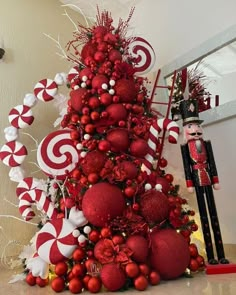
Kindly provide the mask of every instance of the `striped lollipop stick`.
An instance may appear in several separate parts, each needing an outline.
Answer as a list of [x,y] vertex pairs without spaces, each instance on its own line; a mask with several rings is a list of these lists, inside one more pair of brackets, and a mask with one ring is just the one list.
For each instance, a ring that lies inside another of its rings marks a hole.
[[148,145],[148,152],[145,157],[143,163],[142,168],[141,166],[142,171],[146,171],[148,175],[150,175],[153,168],[153,162],[156,155],[156,150],[158,143],[158,139],[159,135],[162,130],[165,130],[169,132],[168,141],[171,143],[177,143],[177,141],[179,133],[179,128],[176,122],[166,118],[165,118],[160,119],[156,120],[158,121],[154,121],[150,128],[149,132]]

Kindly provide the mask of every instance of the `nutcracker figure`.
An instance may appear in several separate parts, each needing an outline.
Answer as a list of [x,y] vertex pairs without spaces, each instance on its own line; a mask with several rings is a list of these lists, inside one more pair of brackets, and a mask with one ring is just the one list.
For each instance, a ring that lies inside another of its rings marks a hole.
[[[202,120],[199,119],[198,114],[198,107],[197,100],[189,99],[187,100],[182,100],[179,107],[183,122],[183,128],[184,144],[181,145],[181,150],[187,187],[189,192],[193,192],[195,188],[202,228],[208,262],[210,264],[227,264],[230,262],[225,257],[224,249],[216,207],[214,198],[213,189],[218,190],[219,188],[219,181],[211,143],[209,140],[203,140],[203,132],[201,126]],[[213,247],[210,226],[212,229],[218,259],[215,259]],[[209,221],[210,217],[211,224]]]

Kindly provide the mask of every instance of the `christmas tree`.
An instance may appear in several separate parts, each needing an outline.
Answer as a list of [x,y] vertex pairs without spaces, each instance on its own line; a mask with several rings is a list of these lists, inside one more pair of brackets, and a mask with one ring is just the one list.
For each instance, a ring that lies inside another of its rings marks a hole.
[[[193,218],[195,212],[187,207],[187,200],[179,196],[179,187],[173,183],[173,175],[165,172],[168,164],[167,160],[161,156],[160,150],[159,133],[164,130],[169,131],[169,142],[177,143],[178,125],[167,118],[158,118],[150,107],[150,99],[145,85],[146,79],[138,75],[146,71],[148,66],[140,68],[140,60],[130,53],[130,48],[137,50],[148,44],[144,39],[137,37],[126,37],[128,26],[133,10],[126,21],[120,20],[117,27],[113,27],[113,20],[109,12],[98,10],[96,23],[91,27],[79,26],[68,46],[68,59],[75,64],[67,75],[57,74],[54,80],[43,79],[34,86],[34,94],[26,96],[23,104],[12,109],[9,115],[11,126],[6,132],[7,143],[1,148],[0,157],[5,164],[11,167],[12,178],[18,178],[16,193],[19,199],[19,210],[25,220],[29,221],[36,215],[31,205],[35,203],[44,216],[31,246],[35,249],[35,254],[23,260],[26,274],[26,282],[32,286],[37,284],[42,287],[50,283],[53,290],[59,292],[68,289],[73,293],[79,293],[84,289],[94,293],[104,290],[113,291],[132,288],[142,291],[151,285],[157,285],[162,280],[176,279],[187,271],[196,271],[204,267],[204,261],[195,244],[191,242],[191,234],[199,228]],[[56,96],[59,86],[67,82],[69,93],[66,110],[61,120],[59,129],[47,135],[38,146],[37,153],[38,165],[47,177],[44,184],[34,177],[24,177],[20,166],[27,154],[27,148],[17,141],[17,131],[34,123],[31,109],[38,100],[45,102],[51,101]],[[150,52],[145,48],[150,63]]]

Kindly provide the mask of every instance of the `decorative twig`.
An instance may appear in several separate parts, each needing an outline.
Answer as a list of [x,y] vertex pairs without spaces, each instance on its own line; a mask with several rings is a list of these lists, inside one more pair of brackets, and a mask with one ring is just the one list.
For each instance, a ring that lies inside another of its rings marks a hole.
[[61,54],[57,52],[56,54],[62,58],[64,59],[68,59],[68,57],[66,53],[62,47],[60,43],[59,37],[59,35],[57,40],[53,38],[53,37],[48,34],[45,33],[43,34],[57,44],[57,48],[63,53]]

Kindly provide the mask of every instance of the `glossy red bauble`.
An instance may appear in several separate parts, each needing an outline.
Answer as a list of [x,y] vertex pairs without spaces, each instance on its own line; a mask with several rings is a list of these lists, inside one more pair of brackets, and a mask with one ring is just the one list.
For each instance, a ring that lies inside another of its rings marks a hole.
[[134,286],[136,290],[143,291],[146,289],[147,289],[148,285],[148,281],[146,277],[147,276],[142,275],[138,276],[138,277],[134,279]]
[[58,276],[62,276],[66,274],[68,270],[68,266],[66,262],[62,261],[63,262],[58,262],[55,266],[55,270],[54,270],[56,275]]
[[72,270],[71,270],[73,275],[75,276],[73,277],[83,277],[85,275],[86,271],[85,265],[81,263],[79,263],[75,264],[72,268]]
[[42,277],[37,277],[36,280],[36,284],[40,287],[42,288],[48,285],[49,281],[49,279],[48,278],[44,279],[40,278]]
[[93,96],[89,98],[88,103],[88,104],[91,109],[95,109],[99,107],[100,105],[100,100],[97,98],[99,97]]
[[68,288],[69,287],[70,292],[74,294],[81,293],[83,288],[83,286],[82,281],[78,278],[74,278],[70,280],[69,284]]
[[100,236],[100,235],[99,231],[94,229],[93,231],[92,229],[88,236],[89,240],[95,243],[99,240]]
[[100,140],[98,144],[98,149],[103,152],[108,152],[110,150],[111,146],[110,142],[106,140]]
[[139,266],[136,263],[132,262],[127,264],[126,263],[125,269],[126,275],[131,278],[134,278],[138,276],[140,272]]
[[159,273],[155,271],[151,271],[148,278],[149,278],[149,282],[151,285],[155,285],[159,284],[161,279]]
[[62,292],[65,288],[65,280],[61,277],[57,277],[53,279],[51,283],[51,288],[56,292]]
[[171,183],[173,182],[174,178],[172,174],[166,174],[165,177],[168,182]]
[[32,273],[28,273],[30,274],[27,274],[26,279],[25,279],[28,285],[33,286],[36,284],[36,277],[33,276]]
[[111,124],[115,124],[122,120],[126,121],[128,113],[127,112],[126,108],[122,104],[116,103],[118,104],[110,104],[106,109],[107,114],[108,112],[109,119],[111,123]]
[[86,254],[84,249],[80,247],[76,248],[78,249],[75,249],[72,255],[73,259],[78,262],[82,261],[85,257]]
[[101,290],[102,284],[102,283],[99,277],[92,277],[88,280],[87,287],[88,291],[92,293],[97,293]]
[[112,95],[107,92],[106,92],[102,94],[101,93],[100,100],[101,104],[105,105],[106,106],[110,105],[112,103],[113,97]]
[[192,243],[189,245],[190,256],[193,258],[196,258],[198,255],[198,250],[196,245]]
[[199,265],[198,261],[194,258],[191,258],[189,264],[189,266],[188,266],[190,270],[190,271],[194,272],[198,270],[199,269]]
[[144,275],[144,276],[148,276],[150,272],[150,270],[149,266],[145,263],[140,263],[139,265],[140,273]]

